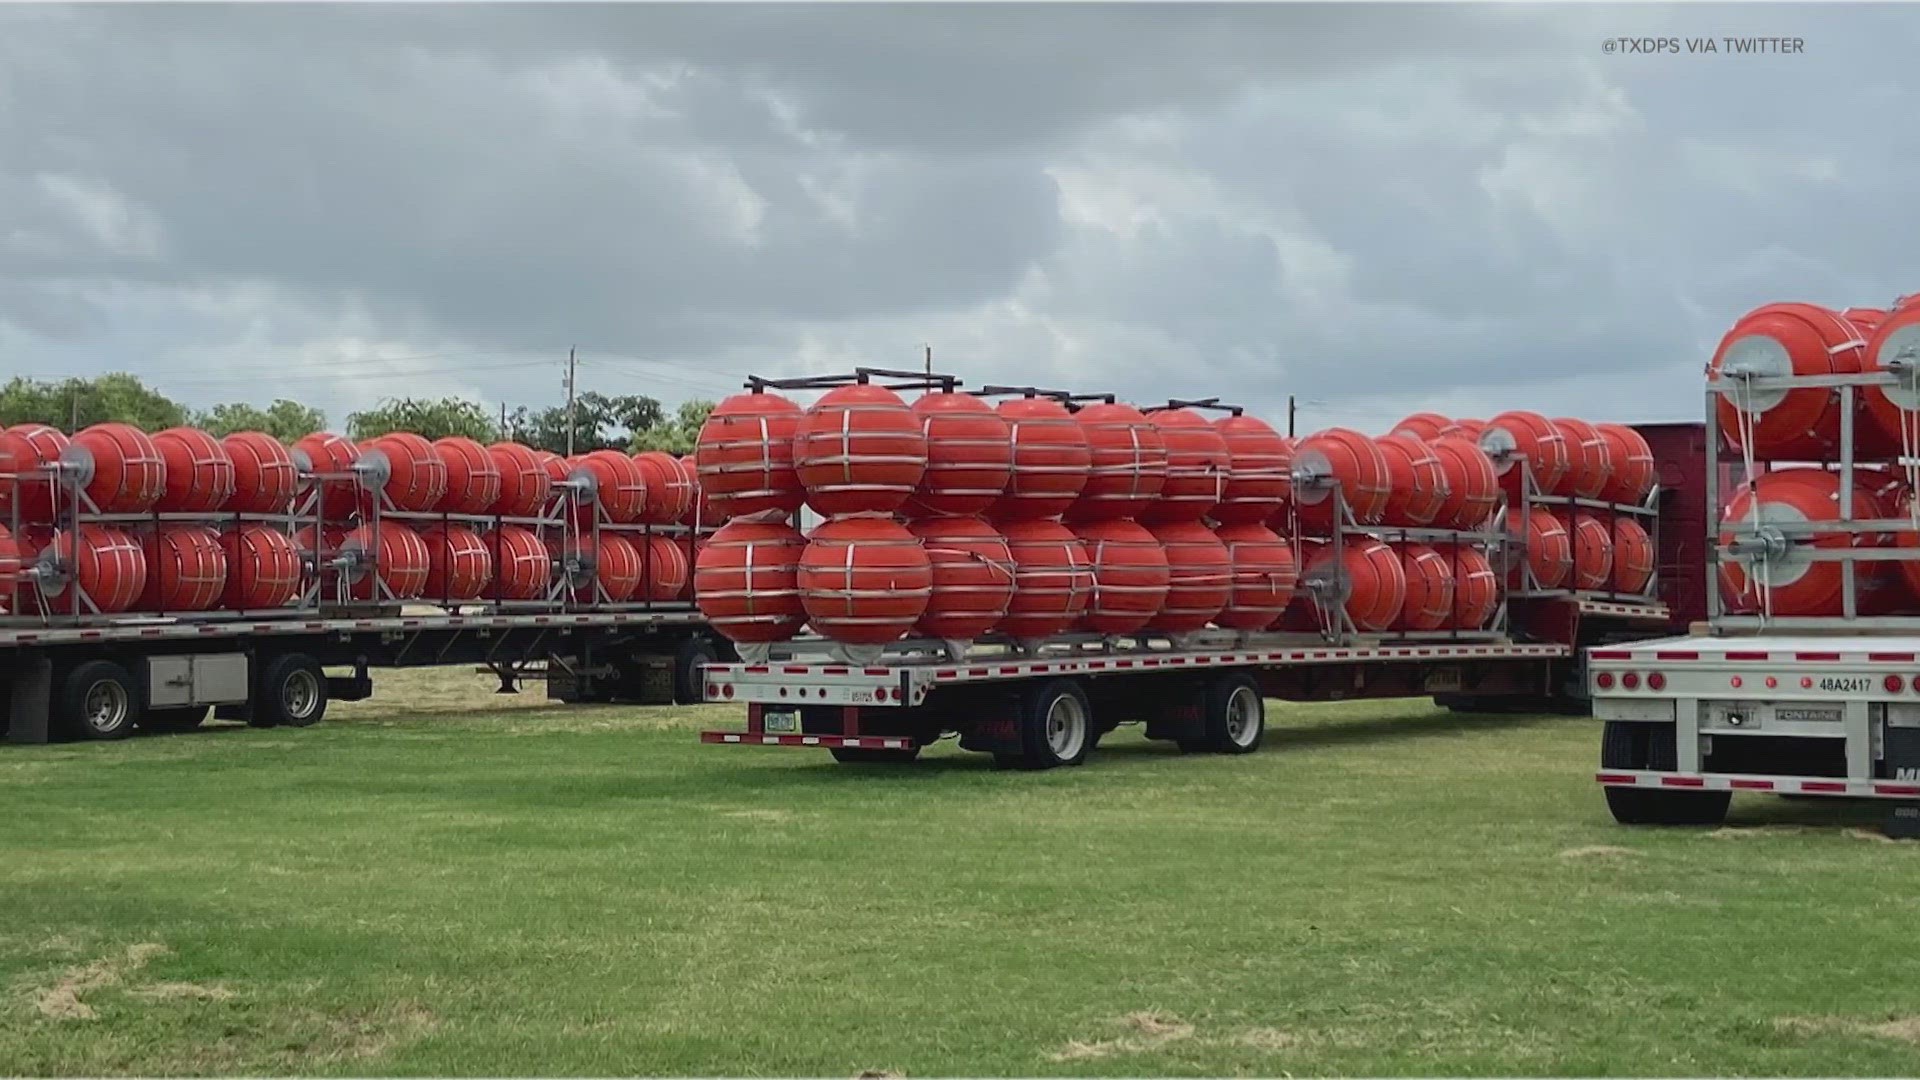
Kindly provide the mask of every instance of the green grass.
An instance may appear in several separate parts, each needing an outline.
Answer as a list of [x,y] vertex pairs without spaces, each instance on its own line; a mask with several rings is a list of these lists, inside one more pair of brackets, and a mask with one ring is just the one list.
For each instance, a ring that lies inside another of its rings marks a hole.
[[1920,845],[1875,842],[1869,809],[1738,800],[1729,830],[1630,830],[1613,825],[1592,782],[1598,727],[1586,720],[1452,717],[1420,702],[1276,708],[1268,748],[1247,758],[1185,757],[1122,730],[1084,768],[1002,773],[948,745],[908,769],[837,766],[822,752],[701,747],[696,728],[737,722],[737,709],[546,709],[535,694],[503,703],[462,672],[411,676],[309,731],[220,730],[112,744],[0,749],[0,1072],[38,1074],[304,1073],[325,1074],[1129,1075],[1186,1074],[1914,1074],[1920,1067]]

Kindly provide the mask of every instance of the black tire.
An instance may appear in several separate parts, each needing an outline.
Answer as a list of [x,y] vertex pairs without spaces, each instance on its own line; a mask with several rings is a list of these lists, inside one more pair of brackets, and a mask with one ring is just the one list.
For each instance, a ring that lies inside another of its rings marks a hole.
[[138,698],[131,675],[124,666],[109,660],[89,660],[76,665],[68,671],[61,685],[54,716],[55,725],[75,738],[92,741],[123,739],[131,734],[139,719]]
[[852,764],[906,764],[917,760],[921,747],[915,746],[906,750],[839,747],[830,748],[830,753],[837,762]]
[[683,642],[676,656],[674,679],[674,699],[676,704],[683,705],[699,704],[704,701],[704,680],[700,670],[701,666],[720,662],[719,650],[711,640],[698,634]]
[[288,653],[269,658],[260,669],[254,681],[252,706],[249,724],[256,727],[307,727],[319,722],[324,715],[328,701],[327,682],[318,661],[304,654]]
[[1608,808],[1617,823],[1631,825],[1716,825],[1724,822],[1730,803],[1731,791],[1671,791],[1632,787],[1607,787],[1605,791]]
[[1229,674],[1208,682],[1202,693],[1202,720],[1205,729],[1200,748],[1213,752],[1225,754],[1247,754],[1258,750],[1264,738],[1264,702],[1255,680],[1246,674]]
[[201,726],[211,713],[210,705],[157,709],[149,708],[139,721],[139,727],[150,732],[175,733],[193,730]]
[[1054,679],[1033,687],[1023,696],[1019,732],[1021,748],[1018,758],[1018,766],[1031,771],[1083,764],[1093,747],[1092,732],[1095,726],[1088,697],[1078,683],[1069,679]]

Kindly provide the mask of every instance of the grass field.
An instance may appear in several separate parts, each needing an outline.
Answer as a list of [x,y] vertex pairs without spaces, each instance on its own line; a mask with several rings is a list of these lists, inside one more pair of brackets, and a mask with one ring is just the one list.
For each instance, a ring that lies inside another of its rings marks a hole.
[[389,676],[376,697],[305,731],[217,730],[104,744],[0,750],[0,1073],[85,1073],[943,1075],[1369,1074],[1913,1074],[1920,1069],[1920,845],[1880,841],[1873,811],[1829,804],[1739,800],[1724,830],[1635,831],[1613,826],[1592,781],[1598,727],[1585,719],[1457,718],[1419,702],[1276,709],[1267,749],[1248,758],[1185,757],[1122,730],[1082,769],[1004,773],[948,744],[908,769],[836,766],[824,753],[702,747],[697,727],[738,721],[737,709],[544,708],[535,693],[503,703],[467,674]]

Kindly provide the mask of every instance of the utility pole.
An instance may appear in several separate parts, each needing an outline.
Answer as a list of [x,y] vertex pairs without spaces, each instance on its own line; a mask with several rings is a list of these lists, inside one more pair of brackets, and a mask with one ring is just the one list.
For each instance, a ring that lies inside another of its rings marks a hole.
[[575,389],[577,368],[575,350],[570,346],[566,382],[567,401],[566,406],[567,428],[566,438],[567,456],[572,458],[575,448]]
[[503,400],[500,404],[500,410],[499,431],[501,440],[509,440],[511,436],[508,430],[508,410],[507,405]]
[[931,348],[930,343],[925,345],[925,374],[930,378],[932,373]]
[[1290,394],[1288,398],[1287,423],[1287,437],[1292,438],[1295,434],[1295,425],[1296,403],[1295,396]]

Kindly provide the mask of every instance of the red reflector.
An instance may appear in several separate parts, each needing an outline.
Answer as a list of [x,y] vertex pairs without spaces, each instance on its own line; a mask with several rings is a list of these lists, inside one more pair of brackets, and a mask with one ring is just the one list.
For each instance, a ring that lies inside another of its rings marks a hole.
[[1813,680],[1809,677],[1803,676],[1800,680],[1800,685],[1802,689],[1811,689],[1813,685]]
[[1844,793],[1847,788],[1846,783],[1805,781],[1801,784],[1802,790],[1811,793]]
[[1770,689],[1778,687],[1778,681],[1776,677],[1768,676],[1765,681],[1766,687]]
[[1874,784],[1874,790],[1877,794],[1911,796],[1920,795],[1920,786],[1887,784]]
[[711,684],[707,684],[706,688],[706,697],[718,697],[720,692],[717,686]]
[[1653,672],[1648,675],[1647,680],[1648,689],[1657,691],[1664,688],[1666,681],[1663,673],[1657,672]]
[[1597,774],[1597,782],[1604,784],[1635,784],[1635,777],[1630,774],[1604,774]]
[[1743,685],[1743,681],[1741,677],[1737,675],[1730,677],[1730,686],[1737,689]]
[[1897,693],[1905,690],[1905,681],[1902,676],[1895,674],[1889,674],[1884,678],[1883,683],[1886,690],[1891,693]]
[[733,684],[728,684],[723,689],[723,697],[730,699],[735,696],[735,690]]
[[1735,779],[1729,782],[1731,787],[1742,790],[1770,790],[1774,789],[1774,782],[1767,780],[1757,780]]
[[876,701],[882,701],[887,700],[888,696],[887,688],[880,687],[875,690],[874,694]]
[[1621,675],[1621,683],[1623,687],[1630,690],[1635,689],[1639,686],[1640,679],[1637,673],[1629,672]]
[[1655,653],[1656,659],[1669,660],[1696,660],[1700,657],[1697,651],[1660,651]]
[[1601,651],[1597,650],[1590,653],[1590,658],[1597,660],[1625,660],[1631,658],[1631,653],[1626,651]]
[[1661,778],[1661,784],[1665,786],[1682,787],[1704,787],[1704,778],[1691,776],[1666,776]]
[[1597,686],[1601,689],[1611,689],[1615,683],[1615,679],[1612,673],[1608,672],[1601,672],[1596,677],[1595,681]]
[[1764,661],[1769,658],[1769,654],[1765,652],[1736,651],[1725,653],[1726,659],[1733,661]]

